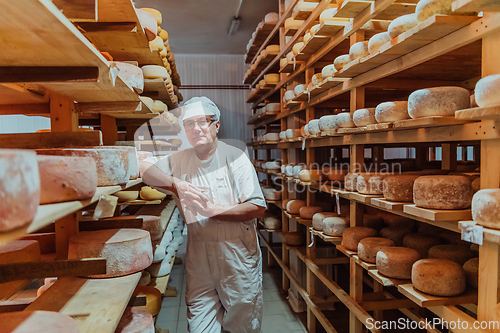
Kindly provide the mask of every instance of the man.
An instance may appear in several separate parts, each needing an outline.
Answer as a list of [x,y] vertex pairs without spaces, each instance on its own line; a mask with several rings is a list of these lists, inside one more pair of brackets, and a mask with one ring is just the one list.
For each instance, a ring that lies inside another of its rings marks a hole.
[[262,263],[254,219],[263,216],[266,205],[253,167],[247,156],[240,150],[219,141],[217,137],[220,126],[220,111],[212,101],[205,97],[195,97],[185,103],[182,119],[188,140],[193,148],[173,153],[154,165],[146,160],[140,166],[144,181],[148,184],[172,191],[179,197],[186,217],[188,232],[188,237],[186,257],[186,302],[188,309],[188,331],[194,333],[245,332],[260,332],[263,306],[262,291]]

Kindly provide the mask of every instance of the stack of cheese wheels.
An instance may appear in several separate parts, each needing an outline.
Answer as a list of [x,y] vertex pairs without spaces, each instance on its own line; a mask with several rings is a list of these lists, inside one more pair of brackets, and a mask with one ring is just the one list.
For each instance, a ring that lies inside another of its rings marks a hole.
[[276,217],[272,216],[267,216],[269,217],[264,217],[264,224],[266,229],[271,230],[277,230],[281,229],[281,220]]
[[467,281],[472,287],[477,288],[478,288],[478,281],[479,261],[479,257],[475,257],[468,260],[468,261],[464,263],[463,268],[466,273],[466,277]]
[[351,60],[353,60],[364,57],[369,55],[368,42],[369,41],[362,41],[355,43],[350,47],[349,54]]
[[143,93],[144,85],[144,77],[141,68],[135,65],[123,62],[115,62],[117,67],[119,71],[119,76],[126,82],[139,94]]
[[490,228],[496,229],[500,229],[500,222],[498,218],[500,215],[500,189],[483,189],[474,194],[472,202],[472,212],[473,220],[478,224]]
[[359,193],[366,194],[383,194],[383,187],[382,183],[385,178],[391,174],[384,173],[360,173],[357,178],[356,183],[356,188]]
[[2,168],[0,175],[0,192],[2,195],[2,200],[0,200],[0,232],[15,229],[30,223],[36,214],[40,200],[40,179],[36,155],[33,151],[25,150],[0,149],[0,164]]
[[299,209],[299,214],[301,218],[305,219],[312,220],[313,216],[317,213],[321,213],[323,210],[323,208],[319,206],[304,206]]
[[442,244],[440,245],[436,245],[429,249],[428,253],[428,257],[431,258],[445,259],[453,261],[457,263],[462,266],[464,265],[466,261],[476,256],[476,253],[468,247],[464,246],[449,244]]
[[151,215],[130,215],[126,216],[113,217],[104,219],[105,221],[126,220],[142,220],[142,229],[150,233],[151,243],[161,240],[163,233],[163,229],[160,216]]
[[144,10],[138,9],[136,9],[137,16],[144,31],[149,41],[151,41],[155,39],[157,35],[158,31],[158,28],[157,21],[154,15]]
[[322,180],[323,178],[323,173],[321,169],[311,169],[307,168],[309,169],[304,169],[300,171],[299,175],[299,179],[304,182],[318,182]]
[[386,102],[379,104],[376,108],[375,113],[375,117],[378,123],[382,123],[391,122],[401,120],[410,119],[408,112],[407,101],[395,101],[393,102]]
[[358,176],[362,173],[356,172],[351,172],[347,174],[346,175],[344,181],[344,186],[346,190],[351,191],[357,191],[357,180]]
[[408,113],[412,119],[418,118],[436,116],[454,116],[455,111],[463,109],[469,108],[470,104],[470,97],[469,92],[467,89],[460,87],[437,87],[435,88],[420,89],[411,93],[408,99]]
[[309,121],[308,126],[308,130],[311,135],[316,135],[320,133],[321,132],[319,128],[319,120],[317,119],[313,119]]
[[379,250],[376,255],[376,265],[379,273],[388,277],[396,279],[411,279],[412,268],[413,264],[421,258],[418,252],[414,249],[403,247],[386,247]]
[[151,238],[147,231],[138,229],[110,229],[96,231],[82,232],[70,238],[68,252],[68,259],[74,259],[78,260],[86,258],[106,258],[107,273],[91,276],[95,278],[111,277],[122,276],[140,271],[151,265],[153,258]]
[[341,166],[339,167],[333,166],[335,167],[324,167],[323,170],[323,174],[331,181],[342,183],[344,182],[345,177],[348,173],[348,169]]
[[462,266],[452,261],[444,259],[421,259],[413,264],[411,278],[413,286],[415,289],[424,293],[436,296],[445,296],[447,297],[456,296],[464,292],[466,287],[466,274]]
[[344,55],[341,55],[335,58],[334,63],[334,65],[337,70],[338,71],[342,70],[344,66],[346,66],[351,60],[349,53]]
[[323,116],[320,118],[318,123],[320,131],[324,132],[325,131],[332,130],[336,128],[336,115],[325,115],[327,116]]
[[95,193],[97,185],[97,172],[95,160],[91,158],[85,157],[49,156],[44,156],[40,155],[36,157],[40,176],[40,203],[45,204],[91,198]]
[[403,240],[403,245],[410,248],[414,249],[419,253],[421,258],[427,258],[429,249],[437,245],[443,244],[443,239],[437,236],[421,234],[422,233],[410,233],[405,236]]
[[359,109],[354,112],[352,118],[354,124],[358,127],[364,127],[368,125],[374,124],[378,123],[375,117],[375,108],[366,108],[364,109]]
[[412,232],[413,231],[409,228],[401,227],[385,227],[380,230],[380,236],[392,240],[395,244],[395,246],[402,246],[404,237]]
[[154,319],[150,312],[136,307],[127,307],[114,333],[155,333]]
[[379,234],[375,229],[364,227],[350,227],[345,229],[342,235],[342,245],[347,249],[351,251],[357,251],[359,241],[365,238],[371,237],[375,237]]
[[413,194],[414,203],[418,207],[434,209],[446,209],[450,210],[459,209],[464,209],[470,207],[472,198],[472,188],[470,180],[466,177],[462,176],[448,175],[443,176],[423,176],[416,179],[414,183]]
[[156,65],[146,65],[141,67],[145,79],[163,79],[165,80],[170,79],[170,75],[169,75],[167,70],[165,67]]
[[142,296],[146,296],[146,305],[142,306],[137,306],[133,308],[144,310],[148,312],[153,316],[156,316],[160,312],[162,304],[162,295],[160,291],[154,287],[144,286],[137,286],[133,293],[133,297]]
[[383,32],[376,34],[370,38],[368,45],[368,49],[370,54],[373,54],[379,51],[380,47],[390,41],[389,33],[387,32]]
[[500,105],[500,98],[498,92],[500,85],[500,74],[497,74],[484,77],[478,81],[475,87],[474,98],[478,106],[482,107],[486,107]]
[[58,312],[50,311],[27,311],[23,311],[0,313],[0,322],[2,323],[1,332],[6,333],[31,333],[35,332],[44,333],[48,332],[53,333],[79,333],[80,331],[74,319],[67,315]]
[[382,186],[384,198],[391,201],[400,202],[413,202],[413,187],[415,180],[420,176],[416,175],[392,175],[384,178]]
[[385,223],[383,219],[379,216],[375,215],[364,214],[363,217],[363,226],[375,229],[378,231],[382,229],[385,225]]
[[296,246],[300,246],[305,244],[305,235],[299,232],[287,232],[285,235],[285,242],[287,245]]
[[291,200],[287,203],[286,208],[287,212],[294,215],[298,215],[300,213],[300,209],[305,206],[306,206],[306,202],[303,200]]
[[387,247],[392,247],[396,244],[391,240],[386,238],[378,237],[368,237],[359,241],[357,250],[359,258],[367,262],[376,264],[377,252]]
[[264,196],[266,200],[276,201],[281,200],[281,192],[277,190],[272,187],[262,187],[262,189]]
[[324,234],[330,236],[342,236],[345,230],[349,228],[350,223],[349,219],[342,217],[334,216],[330,216],[332,217],[326,217],[324,218],[322,223],[323,231]]
[[323,221],[325,218],[332,217],[338,217],[338,215],[337,213],[329,212],[317,212],[319,213],[315,213],[312,218],[312,225],[315,230],[323,231]]
[[348,112],[344,112],[337,114],[335,120],[336,126],[340,128],[354,128],[355,126],[354,122],[352,121],[352,117],[350,113]]
[[391,39],[396,37],[401,34],[411,29],[417,25],[416,17],[415,13],[411,13],[413,14],[409,14],[401,16],[393,20],[389,25],[388,30],[388,34]]

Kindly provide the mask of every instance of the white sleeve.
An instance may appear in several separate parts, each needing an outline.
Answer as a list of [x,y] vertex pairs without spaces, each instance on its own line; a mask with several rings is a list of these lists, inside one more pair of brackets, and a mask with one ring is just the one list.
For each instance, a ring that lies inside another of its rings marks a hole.
[[242,154],[237,160],[236,163],[232,163],[234,167],[233,171],[233,180],[239,203],[249,202],[262,207],[267,207],[258,179],[255,169],[246,155]]
[[156,156],[150,157],[149,157],[143,161],[148,162],[153,164],[157,167],[163,172],[169,175],[172,175],[172,171],[170,166],[170,162],[169,155],[166,156],[161,158],[154,157]]

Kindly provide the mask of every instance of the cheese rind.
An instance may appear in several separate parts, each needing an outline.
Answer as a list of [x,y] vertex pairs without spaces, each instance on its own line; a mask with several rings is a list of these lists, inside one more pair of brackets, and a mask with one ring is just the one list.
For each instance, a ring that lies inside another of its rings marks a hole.
[[351,61],[360,58],[367,56],[370,54],[368,47],[368,41],[359,41],[361,42],[354,43],[350,48],[349,53]]
[[367,237],[359,241],[357,250],[359,258],[367,262],[372,263],[376,263],[377,252],[387,247],[392,247],[396,244],[391,240],[386,238],[378,237]]
[[412,119],[417,118],[435,116],[455,116],[455,111],[469,108],[470,104],[470,97],[467,89],[460,87],[437,87],[435,88],[420,89],[411,93],[408,99],[408,113]]
[[436,245],[439,245],[443,243],[443,239],[437,236],[421,234],[422,233],[410,233],[405,236],[403,240],[403,245],[410,248],[414,249],[419,253],[421,258],[427,258],[429,249]]
[[498,93],[500,89],[500,73],[495,75],[491,75],[484,77],[477,82],[475,87],[474,98],[478,106],[482,107],[486,107],[500,105],[500,97]]
[[387,238],[391,240],[395,243],[395,246],[402,246],[404,237],[412,232],[413,231],[409,228],[399,227],[385,227],[380,230],[380,236]]
[[464,246],[449,244],[442,244],[440,245],[436,245],[429,249],[428,253],[428,257],[431,258],[445,259],[453,261],[457,263],[462,266],[464,265],[466,261],[476,256],[476,253],[469,248]]
[[363,127],[369,125],[378,123],[375,117],[375,108],[365,108],[363,109],[359,109],[354,112],[352,116],[353,123],[358,127]]
[[334,129],[337,127],[336,124],[336,115],[325,115],[320,118],[318,123],[320,131],[325,131]]
[[150,312],[136,307],[127,307],[114,333],[155,333],[154,323],[154,319]]
[[411,29],[417,25],[416,14],[412,13],[413,14],[409,14],[401,16],[393,20],[389,25],[388,30],[388,34],[391,39],[396,37],[401,34]]
[[368,43],[368,50],[370,54],[373,54],[379,51],[380,47],[390,41],[391,37],[389,37],[389,33],[387,32],[383,32],[381,33],[375,34],[375,35],[371,37]]
[[408,101],[395,101],[393,102],[385,102],[377,105],[375,112],[375,116],[376,120],[380,123],[391,122],[401,120],[410,119],[408,112]]
[[281,200],[281,192],[271,187],[263,187],[262,189],[265,199],[274,201]]
[[410,279],[411,277],[412,267],[414,263],[420,259],[419,253],[413,249],[402,247],[386,247],[378,251],[376,257],[376,263],[378,272],[383,275],[397,279]]
[[300,51],[304,46],[304,42],[299,42],[293,45],[295,46],[292,47],[292,51],[294,55],[296,55],[300,53]]
[[1,332],[4,333],[31,333],[35,332],[40,333],[79,333],[80,331],[74,319],[67,315],[53,311],[23,311],[0,313],[0,322],[2,323]]
[[331,217],[325,217],[322,222],[323,231],[326,235],[334,237],[338,236],[342,236],[345,230],[349,228],[350,223],[348,219],[343,217],[333,216],[329,216]]
[[334,63],[334,65],[337,70],[338,71],[342,70],[343,67],[348,64],[351,60],[351,58],[349,54],[344,54],[346,55],[341,55],[335,58]]
[[371,237],[375,237],[379,234],[375,229],[364,227],[350,227],[345,229],[342,235],[342,245],[346,247],[349,250],[353,251],[357,251],[359,241],[365,238]]
[[321,72],[322,77],[325,78],[333,76],[337,71],[334,64],[331,64],[324,66]]
[[287,203],[286,208],[287,212],[294,215],[298,215],[300,211],[300,208],[306,206],[306,202],[303,200],[291,200]]
[[144,77],[141,68],[132,64],[117,61],[115,64],[119,71],[119,76],[123,79],[139,94],[143,93],[144,85]]
[[390,174],[380,173],[359,173],[356,183],[356,188],[359,193],[366,194],[383,194],[383,180]]
[[269,23],[277,23],[279,19],[279,14],[274,12],[269,12],[271,13],[266,14],[264,18],[264,22]]
[[496,229],[500,229],[500,222],[498,218],[500,215],[500,189],[483,189],[474,194],[472,201],[472,212],[473,220],[480,225],[491,228]]
[[436,296],[448,296],[446,297],[456,296],[464,292],[466,285],[466,275],[462,266],[452,261],[443,259],[422,259],[414,263],[412,270],[412,275],[411,279],[414,288],[425,293]]
[[417,4],[415,12],[417,23],[420,23],[437,14],[452,14],[452,4],[455,0],[420,0]]
[[329,212],[317,212],[319,213],[315,213],[312,218],[312,225],[315,230],[323,230],[323,220],[328,217],[337,217],[338,215],[337,213]]
[[478,282],[479,276],[478,278],[479,264],[479,257],[475,257],[468,260],[468,261],[464,263],[463,267],[466,274],[466,279],[469,285],[473,286],[474,288],[478,288],[479,280]]
[[266,229],[273,230],[277,230],[281,229],[281,220],[275,217],[265,217],[264,220],[264,224]]
[[284,27],[285,25],[285,30],[292,29],[297,29],[301,27],[304,23],[306,21],[300,20],[295,20],[291,17],[285,20],[285,22]]
[[169,79],[170,77],[166,68],[162,66],[154,65],[146,65],[141,67],[141,68],[143,72],[144,78],[149,79]]
[[336,126],[340,128],[354,128],[355,126],[354,122],[352,120],[351,114],[348,112],[342,112],[338,114],[337,113],[335,120]]
[[416,175],[392,175],[385,178],[382,185],[383,192],[384,198],[391,201],[400,202],[413,202],[413,189],[414,181],[420,176]]
[[317,213],[319,213],[323,211],[322,207],[318,206],[304,206],[299,209],[299,214],[301,218],[305,219],[312,220],[313,216]]
[[311,135],[315,135],[320,133],[321,132],[319,126],[319,120],[317,119],[313,119],[309,121],[308,126],[308,130]]
[[413,200],[416,206],[418,207],[434,209],[447,209],[451,210],[456,209],[464,209],[470,207],[472,199],[472,188],[470,180],[466,177],[462,176],[448,175],[444,175],[440,176],[422,176],[416,179],[414,183],[413,194]]

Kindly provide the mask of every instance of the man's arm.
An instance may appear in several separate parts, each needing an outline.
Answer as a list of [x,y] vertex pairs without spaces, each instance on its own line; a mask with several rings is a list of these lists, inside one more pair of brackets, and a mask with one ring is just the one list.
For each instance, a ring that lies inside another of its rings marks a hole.
[[[232,206],[226,205],[216,205],[208,201],[207,207],[203,207],[195,203],[195,207],[192,208],[193,211],[197,211],[201,215],[213,218],[218,220],[229,221],[233,221],[238,222],[263,217],[265,213],[265,207],[261,206],[248,202],[237,204]],[[184,200],[180,201],[188,206],[193,205],[193,202],[188,202]]]

